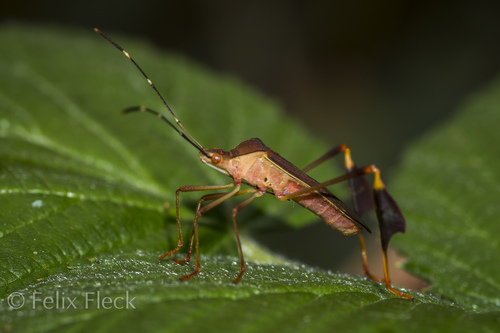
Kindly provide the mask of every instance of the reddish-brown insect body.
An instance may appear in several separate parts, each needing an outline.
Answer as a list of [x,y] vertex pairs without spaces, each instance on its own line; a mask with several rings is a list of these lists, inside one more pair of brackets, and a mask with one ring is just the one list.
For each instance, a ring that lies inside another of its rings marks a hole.
[[[384,281],[387,289],[400,297],[414,299],[410,296],[393,289],[390,282],[387,259],[387,249],[389,241],[395,232],[405,232],[405,220],[397,205],[387,191],[380,177],[380,170],[374,164],[359,168],[352,161],[349,148],[344,144],[335,147],[317,160],[301,170],[268,147],[259,139],[255,138],[244,141],[230,151],[224,151],[220,149],[206,149],[189,133],[170,108],[152,82],[124,49],[96,28],[95,31],[105,38],[131,60],[161,99],[176,123],[177,127],[164,116],[153,110],[143,107],[134,107],[126,109],[123,113],[142,111],[156,115],[170,126],[187,141],[199,151],[200,161],[231,178],[232,183],[224,185],[192,186],[182,186],[176,192],[176,215],[178,234],[178,244],[176,248],[160,256],[160,260],[170,256],[179,250],[183,245],[180,217],[180,192],[224,190],[232,189],[228,192],[207,194],[201,197],[198,203],[187,255],[183,260],[174,259],[175,263],[182,264],[190,261],[193,245],[196,251],[196,262],[194,271],[180,279],[189,279],[201,271],[199,248],[198,223],[200,217],[206,212],[231,197],[248,194],[252,195],[234,207],[232,213],[236,239],[240,258],[240,272],[233,282],[238,283],[241,279],[245,270],[245,265],[236,220],[238,212],[256,198],[271,192],[281,201],[292,200],[317,215],[333,228],[347,235],[359,233],[363,263],[366,275],[381,283],[382,279],[375,277],[369,272],[362,229],[368,229],[361,220],[360,216],[374,205],[377,213],[381,237],[384,271]],[[344,153],[346,174],[321,183],[306,175],[308,171],[332,157]],[[352,197],[354,210],[352,210],[329,191],[326,187],[344,181],[348,181]],[[374,174],[373,201],[367,181],[363,178],[367,174]],[[250,185],[247,189],[241,190],[241,184]]]
[[[203,163],[213,167],[230,176],[237,182],[245,182],[254,187],[263,194],[269,190],[281,201],[287,200],[292,195],[300,190],[304,190],[320,184],[264,144],[260,139],[252,138],[241,143],[229,152],[225,152],[217,149],[208,150],[209,154],[213,153],[220,155],[221,159],[214,163],[213,158],[207,158],[202,152],[199,157]],[[291,198],[296,202],[320,217],[328,224],[346,235],[353,234],[365,227],[355,213],[349,209],[346,205],[325,188],[310,192]]]

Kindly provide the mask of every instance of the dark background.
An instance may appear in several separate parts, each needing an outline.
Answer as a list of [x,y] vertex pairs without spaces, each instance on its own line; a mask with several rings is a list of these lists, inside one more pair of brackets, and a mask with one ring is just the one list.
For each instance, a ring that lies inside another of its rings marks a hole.
[[[28,21],[32,23],[57,23],[88,28],[98,27],[110,34],[121,32],[148,39],[160,47],[183,54],[216,71],[235,76],[281,102],[289,115],[302,123],[331,146],[344,142],[352,146],[356,164],[375,163],[384,170],[386,177],[395,169],[405,147],[428,130],[449,120],[456,109],[471,93],[485,85],[495,77],[500,68],[500,1],[406,1],[388,0],[366,1],[282,1],[158,1],[152,0],[132,1],[11,1],[0,4],[0,20]],[[323,232],[325,227],[319,223],[300,231],[279,235],[262,236],[262,241],[296,259],[307,260],[310,264],[333,269],[328,242]],[[276,241],[291,245],[284,250]],[[358,253],[354,264],[360,268]],[[350,239],[355,249],[358,243]],[[337,268],[346,271],[352,268]]]

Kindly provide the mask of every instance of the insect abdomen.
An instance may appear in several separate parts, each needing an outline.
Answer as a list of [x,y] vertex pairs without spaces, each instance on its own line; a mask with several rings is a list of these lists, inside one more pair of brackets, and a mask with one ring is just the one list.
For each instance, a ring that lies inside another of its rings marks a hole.
[[[338,230],[345,235],[349,235],[357,233],[361,228],[358,224],[349,218],[345,212],[335,205],[338,199],[326,189],[323,189],[319,191],[310,193],[308,193],[292,199],[303,207],[309,210],[322,219],[333,228]],[[305,187],[290,182],[287,187],[288,191],[292,190],[291,193],[299,190]]]

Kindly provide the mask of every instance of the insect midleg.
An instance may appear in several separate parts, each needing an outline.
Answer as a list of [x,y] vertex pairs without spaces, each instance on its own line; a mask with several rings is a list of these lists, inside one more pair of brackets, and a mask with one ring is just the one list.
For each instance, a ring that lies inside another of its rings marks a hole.
[[256,198],[262,196],[265,192],[258,191],[257,189],[251,188],[252,192],[256,192],[249,198],[248,198],[233,208],[232,212],[232,216],[235,234],[236,239],[239,253],[240,261],[240,272],[238,276],[233,280],[233,283],[237,284],[241,279],[245,270],[245,264],[239,236],[236,217],[238,212],[252,202]]
[[[320,183],[317,185],[309,187],[303,189],[282,197],[279,199],[283,201],[294,198],[301,195],[319,190],[323,188],[349,180],[349,179],[372,173],[376,175],[380,173],[379,169],[374,165],[370,165],[363,167],[354,169],[353,171],[327,181]],[[381,182],[380,178],[378,175],[379,182]]]

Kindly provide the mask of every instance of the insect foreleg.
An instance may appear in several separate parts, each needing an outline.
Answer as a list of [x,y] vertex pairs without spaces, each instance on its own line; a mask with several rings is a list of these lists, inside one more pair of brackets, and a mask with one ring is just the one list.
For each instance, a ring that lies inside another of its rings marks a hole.
[[213,190],[226,189],[234,186],[234,183],[225,185],[205,186],[184,186],[177,189],[176,194],[176,218],[178,234],[178,243],[177,247],[170,251],[164,254],[159,257],[159,261],[160,261],[169,256],[170,256],[179,250],[183,245],[183,240],[181,228],[180,215],[180,193],[183,192],[200,191],[209,190]]
[[[214,206],[211,207],[202,211],[201,206],[204,201],[216,200],[225,196],[231,192],[227,192],[225,193],[215,193],[209,194],[202,196],[198,202],[197,208],[196,212],[201,211],[200,216],[205,212],[214,207]],[[193,243],[194,229],[193,227],[193,232],[191,236],[190,245],[188,251],[188,255],[187,255],[185,260],[180,261],[174,260],[177,263],[182,264],[188,261],[189,261],[192,250]],[[232,197],[254,192],[258,190],[252,188],[244,190],[241,190],[234,194]],[[239,244],[239,239],[237,235],[238,246]]]
[[[198,273],[201,269],[199,262],[199,247],[198,224],[199,217],[212,208],[231,197],[242,195],[250,193],[254,193],[252,196],[239,204],[233,209],[233,223],[239,254],[241,265],[240,273],[233,282],[238,284],[245,270],[245,267],[242,249],[237,226],[236,216],[239,211],[246,206],[255,198],[264,194],[266,192],[261,192],[254,188],[244,190],[240,190],[236,187],[234,191],[223,193],[213,193],[202,196],[198,202],[196,213],[195,221],[193,225],[193,229],[187,254],[184,260],[174,260],[177,264],[182,264],[189,261],[191,256],[194,239],[196,239],[196,245],[197,259],[195,269],[195,271],[189,275],[181,277],[183,279],[188,279]],[[202,202],[213,200],[214,201],[202,207]]]
[[[240,191],[241,184],[237,183],[232,183],[225,185],[199,186],[183,186],[176,191],[176,203],[177,223],[179,235],[179,240],[177,248],[159,257],[162,259],[174,253],[183,245],[180,221],[179,204],[179,196],[180,192],[202,191],[209,190],[217,190],[226,189],[234,186],[235,187],[231,192],[216,194],[210,194],[201,198],[199,201],[197,206],[189,248],[185,259],[180,261],[178,260],[174,262],[180,263],[184,263],[190,260],[190,258],[192,251],[193,243],[195,244],[196,256],[196,262],[194,271],[190,274],[181,277],[181,279],[188,279],[197,274],[201,269],[200,263],[199,242],[198,222],[201,215],[231,197],[245,191]],[[202,202],[208,200],[215,200],[202,207]]]

